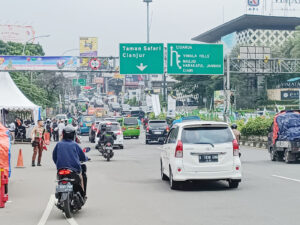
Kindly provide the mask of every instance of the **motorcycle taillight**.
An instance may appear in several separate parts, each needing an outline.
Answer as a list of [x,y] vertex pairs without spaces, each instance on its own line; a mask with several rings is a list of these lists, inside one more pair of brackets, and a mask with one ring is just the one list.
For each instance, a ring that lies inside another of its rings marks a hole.
[[67,169],[61,169],[63,170],[59,170],[58,174],[61,175],[67,175],[71,174],[71,171]]

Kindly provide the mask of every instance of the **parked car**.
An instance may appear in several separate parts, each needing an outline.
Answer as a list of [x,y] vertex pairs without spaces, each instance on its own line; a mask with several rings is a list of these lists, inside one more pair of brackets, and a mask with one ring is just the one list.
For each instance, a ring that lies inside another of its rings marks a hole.
[[140,134],[140,127],[138,118],[132,117],[125,117],[120,120],[120,122],[122,129],[124,137],[125,138],[139,138]]
[[122,130],[120,124],[117,122],[103,121],[99,123],[97,129],[96,142],[98,146],[100,136],[101,134],[101,128],[103,125],[110,126],[112,131],[113,131],[117,138],[118,139],[114,140],[114,147],[119,147],[117,148],[123,149],[124,147],[124,139]]
[[78,130],[80,135],[85,134],[89,134],[90,129],[95,120],[95,117],[94,116],[82,115],[84,116],[80,116],[78,122],[79,122],[79,126]]
[[149,143],[154,141],[163,144],[166,138],[169,131],[169,127],[166,121],[164,120],[151,120],[148,122],[148,126],[146,128],[146,144],[150,144]]
[[181,187],[182,182],[186,181],[203,180],[225,180],[229,182],[229,188],[237,188],[242,178],[242,172],[241,162],[239,156],[239,146],[231,129],[228,124],[220,122],[198,121],[188,121],[173,125],[169,133],[161,154],[161,176],[162,180],[169,180],[171,189],[176,189]]
[[300,110],[294,110],[292,111],[282,111],[275,116],[274,121],[271,126],[269,131],[268,138],[268,149],[270,156],[271,161],[277,161],[283,160],[287,163],[293,162],[299,160],[300,158]]
[[97,121],[93,122],[91,128],[89,132],[89,140],[91,143],[95,143],[95,140],[98,129],[98,126],[101,121],[102,120],[95,120]]

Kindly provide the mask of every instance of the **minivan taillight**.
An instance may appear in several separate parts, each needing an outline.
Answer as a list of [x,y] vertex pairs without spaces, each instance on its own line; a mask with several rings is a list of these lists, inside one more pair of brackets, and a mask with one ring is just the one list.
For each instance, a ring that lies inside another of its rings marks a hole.
[[146,129],[147,134],[149,132],[150,128],[148,126]]
[[239,145],[236,139],[235,139],[232,141],[233,145],[233,155],[235,156],[239,156]]
[[175,158],[182,158],[183,156],[183,144],[181,140],[179,140],[176,147],[175,154]]

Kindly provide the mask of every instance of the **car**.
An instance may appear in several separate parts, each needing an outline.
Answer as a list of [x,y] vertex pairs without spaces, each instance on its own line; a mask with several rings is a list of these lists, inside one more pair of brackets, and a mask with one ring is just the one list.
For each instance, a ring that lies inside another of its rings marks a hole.
[[114,102],[112,103],[111,104],[111,110],[114,111],[118,112],[121,111],[121,108],[119,103]]
[[56,120],[59,120],[57,121],[62,120],[68,120],[67,115],[65,114],[59,114],[55,116]]
[[132,110],[130,114],[131,114],[131,117],[136,117],[141,120],[141,119],[145,117],[145,112],[141,110]]
[[[119,123],[118,122],[102,121],[98,124],[97,130],[96,141],[97,145],[98,145],[101,132],[101,128],[103,125],[110,126],[112,131],[113,131],[117,138],[114,142],[114,147],[117,147],[121,149],[124,149],[124,139],[122,130]],[[97,146],[96,147],[97,149]]]
[[116,122],[117,122],[117,119],[112,117],[107,117],[109,118],[104,118],[105,121]]
[[87,115],[83,115],[81,116],[80,116],[78,120],[79,124],[78,131],[80,135],[87,134],[89,134],[90,129],[95,120],[95,118],[96,117]]
[[149,143],[154,141],[163,144],[166,138],[169,131],[169,127],[166,121],[164,120],[150,120],[146,128],[146,136],[145,140],[146,144],[150,144]]
[[95,143],[95,139],[97,131],[98,126],[101,121],[102,120],[95,120],[97,121],[93,122],[91,128],[89,132],[89,140],[91,143]]
[[227,123],[220,122],[198,121],[185,121],[187,122],[178,123],[172,126],[161,152],[160,158],[161,180],[169,180],[170,188],[173,189],[179,189],[185,181],[206,180],[223,180],[228,181],[230,188],[237,188],[242,179],[242,168],[239,156],[239,145],[230,127]]
[[136,138],[138,139],[140,135],[140,127],[138,118],[134,117],[125,117],[120,120],[120,122],[122,129],[124,137],[125,138]]

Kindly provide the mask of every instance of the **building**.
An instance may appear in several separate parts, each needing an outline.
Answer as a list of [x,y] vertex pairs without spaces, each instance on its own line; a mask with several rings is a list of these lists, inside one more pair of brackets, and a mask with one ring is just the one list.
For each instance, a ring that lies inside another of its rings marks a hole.
[[216,43],[223,42],[225,46],[225,51],[227,47],[229,50],[236,45],[245,46],[266,46],[270,47],[283,45],[282,44],[294,35],[296,27],[300,25],[300,18],[298,17],[265,16],[261,15],[246,15],[239,17],[192,38],[192,40],[201,42],[210,43]]

